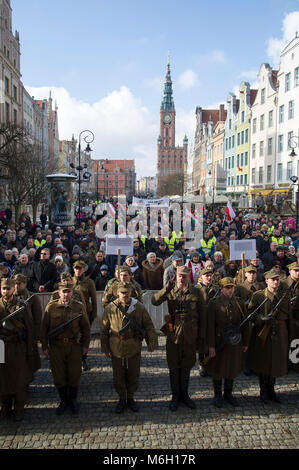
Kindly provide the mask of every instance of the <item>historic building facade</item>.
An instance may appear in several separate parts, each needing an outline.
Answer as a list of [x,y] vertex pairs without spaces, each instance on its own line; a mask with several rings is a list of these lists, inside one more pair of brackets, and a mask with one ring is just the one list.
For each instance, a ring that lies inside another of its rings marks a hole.
[[[176,114],[173,97],[172,84],[169,60],[168,62],[164,90],[164,94],[160,110],[160,133],[157,144],[157,190],[158,196],[169,195],[175,187],[180,191],[178,188],[181,187],[184,192],[184,173],[187,166],[188,140],[185,135],[182,147],[175,146],[175,118]],[[172,184],[176,180],[176,185]]]

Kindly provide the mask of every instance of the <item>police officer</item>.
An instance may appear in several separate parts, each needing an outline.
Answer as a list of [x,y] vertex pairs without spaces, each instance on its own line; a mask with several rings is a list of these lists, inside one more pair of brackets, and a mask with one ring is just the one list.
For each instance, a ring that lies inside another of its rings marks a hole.
[[[143,340],[142,330],[144,330],[149,353],[153,351],[158,347],[157,335],[151,319],[143,304],[136,299],[132,297],[132,290],[133,286],[127,283],[119,283],[117,289],[117,299],[112,301],[105,307],[102,321],[100,338],[102,351],[107,357],[112,359],[113,376],[115,389],[119,396],[119,401],[115,409],[115,413],[122,413],[127,405],[133,412],[138,412],[139,408],[134,399],[134,394],[138,388],[140,369],[142,338]],[[124,312],[132,317],[137,326],[134,323],[122,333],[120,332],[124,326],[128,323],[128,319],[125,317]]]
[[4,419],[11,411],[14,403],[14,417],[15,421],[21,421],[24,417],[24,408],[26,401],[26,388],[31,379],[31,371],[27,357],[33,354],[34,342],[33,327],[33,323],[27,310],[14,294],[15,288],[15,281],[10,278],[3,278],[1,282],[0,320],[20,308],[23,307],[21,311],[13,318],[3,323],[0,321],[0,339],[4,342],[5,348],[5,363],[0,365],[0,392],[2,407],[0,413],[0,420]]
[[165,318],[166,322],[162,330],[167,337],[166,346],[167,364],[168,364],[172,397],[169,407],[170,411],[177,411],[180,401],[187,405],[190,409],[195,409],[196,405],[188,395],[190,372],[196,361],[196,351],[201,348],[205,337],[206,327],[206,308],[200,290],[194,287],[189,284],[190,274],[189,268],[185,266],[181,266],[177,268],[176,281],[172,280],[168,281],[166,286],[152,297],[151,301],[153,305],[158,306],[167,300],[169,315]]
[[242,368],[242,351],[246,352],[248,343],[248,336],[246,327],[242,332],[239,341],[234,344],[230,344],[225,339],[223,335],[224,329],[229,325],[240,325],[244,319],[246,314],[245,309],[245,302],[235,296],[234,295],[235,284],[233,279],[229,277],[225,277],[220,280],[221,294],[215,299],[210,301],[208,305],[207,318],[207,342],[209,349],[209,359],[206,365],[207,372],[212,376],[214,389],[214,405],[219,408],[223,406],[222,397],[222,382],[224,378],[224,389],[223,398],[233,406],[238,406],[238,402],[232,394],[234,378],[238,376]]
[[38,349],[38,342],[40,339],[40,335],[42,316],[42,308],[40,300],[38,295],[34,295],[28,291],[27,286],[27,277],[22,274],[17,274],[14,276],[15,284],[15,296],[19,299],[24,301],[31,297],[27,304],[26,302],[27,313],[31,316],[33,323],[33,329],[34,349],[33,354],[29,356],[29,362],[32,372],[32,377],[31,381],[33,380],[35,372],[40,369],[41,365],[40,357]]
[[[80,290],[84,296],[87,313],[90,325],[91,326],[94,320],[97,316],[97,298],[95,284],[93,280],[86,277],[85,272],[86,263],[82,260],[78,260],[73,264],[74,274],[73,281],[75,290]],[[83,367],[84,371],[89,370],[89,366],[87,360],[87,356],[88,355],[84,354],[82,360]]]
[[[263,305],[253,320],[254,325],[251,336],[248,350],[247,367],[252,370],[259,376],[260,392],[260,398],[262,402],[266,404],[271,400],[280,403],[280,399],[276,394],[274,389],[276,377],[284,376],[287,372],[288,346],[288,332],[286,323],[288,319],[290,308],[290,300],[288,296],[283,297],[283,290],[280,286],[280,277],[276,270],[273,269],[265,273],[266,288],[255,293],[250,302],[248,310],[248,315],[255,309],[267,298],[267,302]],[[283,298],[283,299],[276,313],[266,317],[271,313],[273,308]]]
[[[59,299],[48,303],[42,323],[42,348],[45,356],[49,358],[55,386],[56,386],[61,400],[55,414],[61,415],[69,405],[73,414],[78,414],[79,410],[79,405],[77,401],[78,387],[79,387],[82,370],[82,353],[87,355],[90,339],[90,326],[87,314],[84,305],[80,302],[73,299],[74,288],[72,283],[66,279],[59,283]],[[51,332],[56,328],[82,313],[81,317],[73,321],[54,338],[51,339]]]

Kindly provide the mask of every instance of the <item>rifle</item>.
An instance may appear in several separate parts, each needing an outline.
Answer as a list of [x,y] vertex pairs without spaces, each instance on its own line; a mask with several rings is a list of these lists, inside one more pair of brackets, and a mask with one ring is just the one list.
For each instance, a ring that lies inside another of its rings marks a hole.
[[269,314],[266,315],[261,319],[267,323],[263,326],[263,327],[258,334],[259,339],[260,338],[262,345],[263,348],[264,346],[266,341],[269,333],[272,326],[272,323],[275,318],[276,313],[279,308],[281,304],[288,294],[293,287],[295,280],[286,290],[281,298],[277,303],[272,309]]
[[141,339],[142,341],[145,336],[145,333],[143,329],[138,325],[134,317],[127,313],[124,308],[120,305],[115,304],[114,300],[112,302],[117,308],[121,310],[121,311],[124,316],[128,321],[118,332],[119,337],[120,336],[126,332],[130,327],[135,331]]
[[[260,309],[269,299],[266,297],[260,305],[238,325],[234,324],[229,324],[221,330],[222,341],[220,345],[216,348],[216,353],[222,350],[227,344],[234,345],[240,343],[241,339],[241,333],[244,328],[257,314]],[[204,367],[211,358],[212,357],[209,356],[199,363]]]
[[51,345],[57,336],[63,332],[72,322],[83,316],[83,314],[81,313],[75,317],[68,320],[52,330],[48,333],[49,343]]
[[36,294],[32,294],[32,295],[25,300],[21,300],[20,303],[24,304],[19,308],[13,312],[4,317],[5,318],[0,319],[0,324],[2,324],[5,329],[12,330],[13,328],[13,326],[10,321],[8,324],[6,322],[15,317],[15,316],[26,308],[26,305],[32,297]]

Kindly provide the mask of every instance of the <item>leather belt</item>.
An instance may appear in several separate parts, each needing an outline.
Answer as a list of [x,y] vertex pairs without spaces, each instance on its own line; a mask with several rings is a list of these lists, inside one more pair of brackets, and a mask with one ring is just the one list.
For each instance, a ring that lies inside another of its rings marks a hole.
[[128,336],[124,334],[123,335],[119,335],[119,334],[113,331],[111,331],[110,335],[111,337],[115,337],[122,338],[122,340],[126,340],[124,341],[134,338],[133,334]]
[[69,338],[60,338],[62,339],[57,339],[56,341],[63,344],[75,343],[76,342],[75,339]]

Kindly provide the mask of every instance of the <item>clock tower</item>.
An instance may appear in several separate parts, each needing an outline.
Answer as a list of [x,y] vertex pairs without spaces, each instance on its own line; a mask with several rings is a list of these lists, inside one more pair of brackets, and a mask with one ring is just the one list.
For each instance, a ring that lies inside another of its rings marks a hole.
[[[173,195],[178,193],[182,196],[182,190],[181,186],[184,187],[184,170],[187,163],[188,140],[186,135],[183,142],[183,147],[175,147],[175,119],[176,113],[173,98],[172,83],[170,69],[170,61],[168,60],[164,88],[164,94],[160,109],[160,133],[157,144],[158,147],[157,152],[158,159],[157,164],[157,186],[158,196]],[[172,179],[176,179],[176,186],[171,183]],[[176,190],[178,192],[172,192]]]

